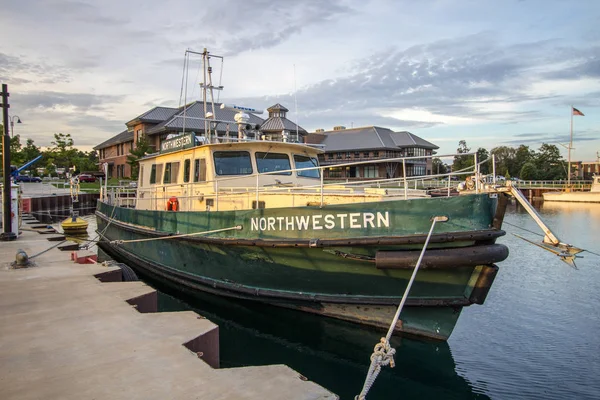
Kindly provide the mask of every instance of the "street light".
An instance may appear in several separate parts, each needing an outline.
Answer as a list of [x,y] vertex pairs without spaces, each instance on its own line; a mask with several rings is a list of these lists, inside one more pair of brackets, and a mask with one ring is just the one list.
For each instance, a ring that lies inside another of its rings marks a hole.
[[9,118],[11,129],[11,137],[14,137],[14,121],[16,117],[17,121],[15,121],[19,124],[23,123],[22,122],[19,116],[15,115],[14,116],[10,116]]

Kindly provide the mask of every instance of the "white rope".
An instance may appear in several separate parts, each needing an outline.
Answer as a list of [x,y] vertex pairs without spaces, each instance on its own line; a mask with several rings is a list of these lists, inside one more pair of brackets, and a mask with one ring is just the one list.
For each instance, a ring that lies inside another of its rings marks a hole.
[[424,245],[410,279],[404,293],[393,320],[388,330],[386,337],[382,337],[379,343],[375,345],[373,353],[370,358],[371,362],[361,393],[355,397],[355,400],[365,400],[368,393],[380,372],[382,367],[389,365],[393,369],[395,365],[394,359],[395,351],[391,346],[389,341],[398,321],[400,315],[418,271],[436,223],[438,221],[443,222],[447,221],[448,217],[434,217],[427,237]]
[[200,235],[210,234],[232,230],[241,230],[243,229],[242,225],[238,225],[233,227],[207,231],[176,235],[166,236],[162,237],[141,239],[127,240],[114,240],[109,242],[110,244],[114,244],[118,245],[126,243],[144,242],[149,241],[170,239]]

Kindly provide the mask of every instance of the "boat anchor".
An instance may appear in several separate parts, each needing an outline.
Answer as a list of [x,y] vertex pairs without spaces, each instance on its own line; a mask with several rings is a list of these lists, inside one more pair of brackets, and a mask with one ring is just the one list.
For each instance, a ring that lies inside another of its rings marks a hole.
[[522,239],[543,249],[551,252],[558,256],[563,262],[576,269],[575,258],[582,258],[582,256],[576,256],[585,250],[563,242],[557,237],[543,221],[541,217],[531,204],[520,191],[509,183],[508,189],[510,194],[521,204],[542,230],[545,235],[542,243],[538,243],[525,238],[519,235],[515,234],[514,235]]

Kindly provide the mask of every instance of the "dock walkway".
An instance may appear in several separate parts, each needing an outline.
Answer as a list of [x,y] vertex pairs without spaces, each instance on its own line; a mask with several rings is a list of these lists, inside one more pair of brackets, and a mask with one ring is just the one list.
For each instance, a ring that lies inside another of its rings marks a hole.
[[36,266],[13,270],[9,266],[19,248],[31,256],[51,246],[45,235],[25,230],[17,241],[0,243],[0,398],[5,399],[279,399],[336,399],[335,395],[286,366],[279,365],[226,369],[217,369],[208,365],[218,366],[218,326],[191,311],[156,313],[156,291],[142,282],[109,282],[122,279],[118,267],[72,263],[69,253],[53,249],[34,259]]

